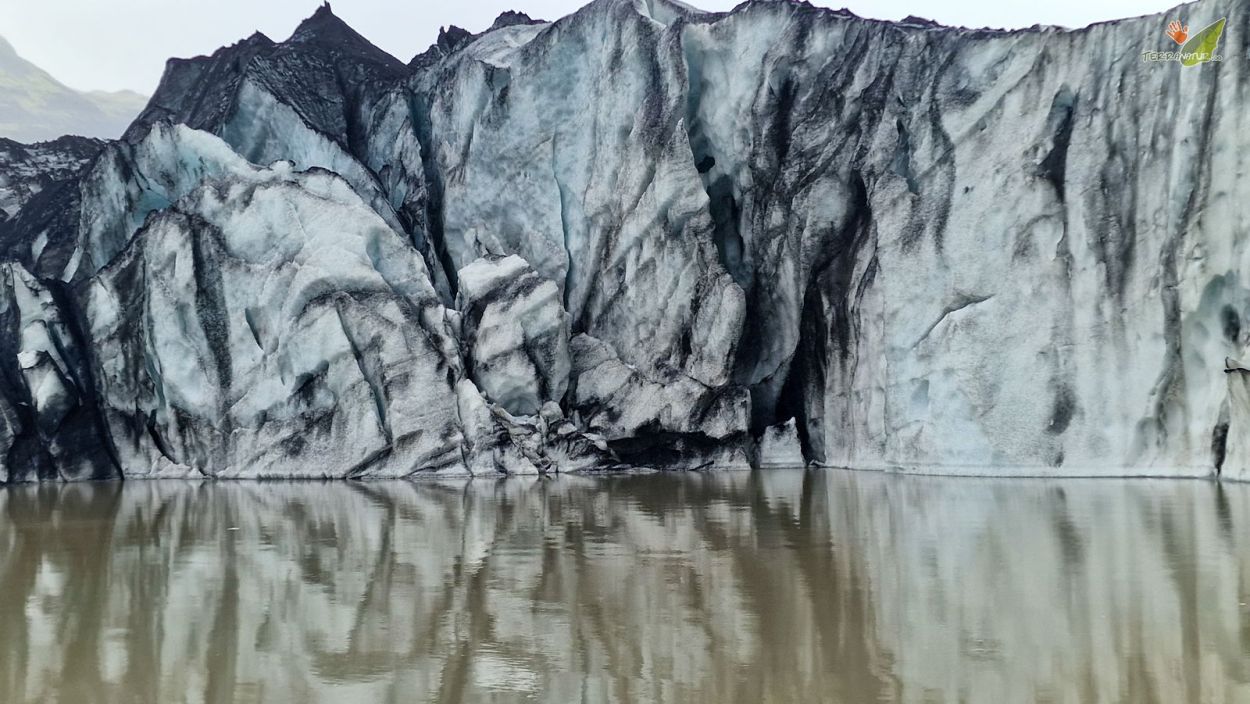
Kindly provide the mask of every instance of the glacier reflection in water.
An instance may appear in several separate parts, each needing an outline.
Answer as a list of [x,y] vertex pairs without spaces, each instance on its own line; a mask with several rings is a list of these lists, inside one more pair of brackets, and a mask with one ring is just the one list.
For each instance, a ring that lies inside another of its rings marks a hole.
[[426,483],[142,483],[16,487],[0,492],[0,702],[396,702],[403,701],[940,702],[1229,701],[1250,699],[1250,486],[1184,481],[1068,481],[945,479],[838,472],[772,472]]

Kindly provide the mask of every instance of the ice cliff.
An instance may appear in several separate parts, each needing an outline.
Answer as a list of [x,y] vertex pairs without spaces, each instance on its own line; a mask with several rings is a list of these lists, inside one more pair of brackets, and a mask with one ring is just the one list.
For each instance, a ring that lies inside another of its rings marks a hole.
[[[323,7],[282,43],[257,34],[207,57],[172,61],[142,116],[75,177],[43,190],[0,226],[4,260],[0,292],[0,479],[14,481],[124,476],[406,476],[418,473],[535,473],[634,466],[682,468],[795,463],[953,473],[1208,475],[1243,465],[1250,399],[1240,372],[1224,368],[1250,342],[1246,193],[1250,19],[1236,3],[1204,0],[1169,13],[1069,30],[1045,27],[1010,32],[873,21],[796,2],[747,2],[729,13],[709,14],[666,0],[599,0],[552,24],[509,12],[481,34],[452,28],[408,64],[379,51]],[[1165,24],[1179,14],[1195,29],[1228,17],[1217,60],[1195,66],[1142,60],[1143,51],[1166,49]]]

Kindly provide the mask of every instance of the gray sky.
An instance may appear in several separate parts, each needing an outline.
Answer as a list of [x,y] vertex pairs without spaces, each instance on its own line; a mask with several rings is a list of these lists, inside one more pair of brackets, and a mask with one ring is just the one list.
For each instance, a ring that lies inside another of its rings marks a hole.
[[[259,30],[276,40],[286,39],[300,20],[314,12],[321,0],[37,0],[0,0],[0,35],[12,42],[18,53],[75,89],[129,89],[152,93],[168,57],[205,54]],[[334,12],[380,47],[405,61],[434,42],[441,25],[455,24],[475,32],[484,29],[501,11],[514,8],[545,19],[559,18],[586,3],[575,0],[462,0],[456,3],[421,0],[333,0]],[[1099,21],[1159,12],[1178,4],[1175,0],[813,0],[813,4],[848,8],[861,16],[896,20],[912,13],[952,25],[1017,28],[1040,23],[1076,27]],[[729,9],[740,0],[694,0],[690,3],[707,10]]]

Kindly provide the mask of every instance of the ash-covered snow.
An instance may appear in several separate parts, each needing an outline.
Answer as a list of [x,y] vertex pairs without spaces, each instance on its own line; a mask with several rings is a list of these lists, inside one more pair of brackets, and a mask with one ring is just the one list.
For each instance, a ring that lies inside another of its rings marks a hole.
[[81,137],[67,136],[52,141],[29,144],[23,144],[6,139],[0,138],[0,222],[11,218],[24,204],[54,183],[72,177],[88,163],[104,148],[106,141]]
[[[1250,259],[1245,246],[1243,89],[1250,20],[1230,1],[1201,0],[1186,15],[1194,27],[1228,16],[1219,62],[1193,67],[1141,61],[1141,51],[1162,46],[1163,15],[1068,30],[980,31],[873,21],[796,2],[749,2],[728,13],[704,13],[671,0],[599,0],[552,24],[509,14],[480,34],[451,29],[408,66],[372,46],[323,7],[284,43],[257,35],[209,56],[173,61],[147,112],[79,176],[48,189],[0,223],[9,274],[43,295],[62,324],[58,357],[20,336],[17,322],[1,329],[0,418],[13,447],[3,465],[10,479],[177,473],[242,476],[402,476],[417,473],[523,473],[623,466],[692,467],[806,463],[958,473],[1203,475],[1244,473],[1250,402],[1224,357],[1244,358],[1250,338]],[[76,447],[89,463],[72,468],[49,449]]]

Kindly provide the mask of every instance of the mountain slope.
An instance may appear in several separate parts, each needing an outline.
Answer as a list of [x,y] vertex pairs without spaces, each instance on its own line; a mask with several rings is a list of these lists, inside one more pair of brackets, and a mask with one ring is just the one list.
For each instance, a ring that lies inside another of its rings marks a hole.
[[[257,35],[208,57],[173,61],[147,111],[77,177],[36,195],[1,231],[10,273],[7,328],[0,327],[0,439],[9,481],[108,476],[406,476],[417,473],[525,473],[628,466],[686,468],[805,461],[844,466],[954,473],[1203,475],[1242,472],[1243,390],[1230,396],[1223,362],[1250,343],[1250,260],[1238,238],[1246,230],[1244,68],[1232,59],[1193,66],[1142,60],[1143,49],[1163,46],[1163,15],[1066,30],[980,31],[873,21],[796,2],[749,2],[728,13],[704,13],[664,0],[599,0],[552,24],[506,18],[478,36],[450,32],[409,67],[372,46],[323,7],[283,43]],[[1202,0],[1185,8],[1194,27],[1230,18],[1220,54],[1245,56],[1250,23],[1223,0]]]
[[4,38],[0,36],[0,137],[26,143],[52,140],[64,135],[74,135],[99,138],[118,138],[147,102],[146,98],[130,91],[108,92],[78,92],[64,86],[44,71],[20,57]]

